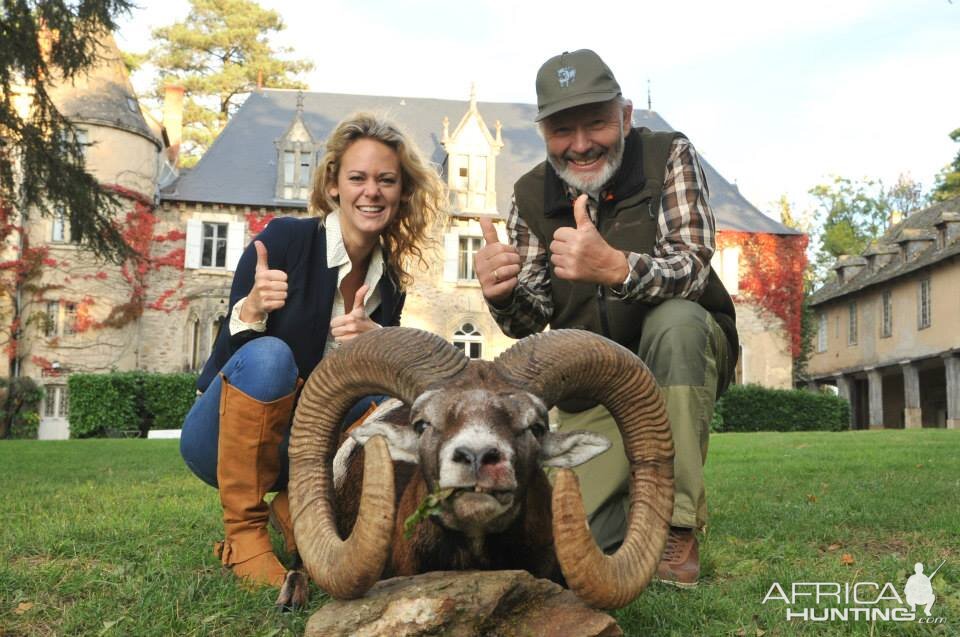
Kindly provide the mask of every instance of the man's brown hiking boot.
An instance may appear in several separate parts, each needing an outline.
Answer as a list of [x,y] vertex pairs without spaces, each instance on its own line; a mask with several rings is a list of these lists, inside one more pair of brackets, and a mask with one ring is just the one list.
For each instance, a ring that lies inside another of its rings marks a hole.
[[694,529],[670,526],[666,545],[657,569],[655,580],[684,589],[697,587],[700,569],[698,543]]

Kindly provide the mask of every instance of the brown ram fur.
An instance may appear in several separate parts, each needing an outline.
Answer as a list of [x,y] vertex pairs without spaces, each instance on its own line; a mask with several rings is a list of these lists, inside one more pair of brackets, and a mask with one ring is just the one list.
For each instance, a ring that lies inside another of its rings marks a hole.
[[[530,454],[539,452],[539,445],[532,445],[525,440],[506,440],[517,454],[512,464],[516,472],[517,492],[524,499],[511,523],[502,531],[486,533],[479,543],[464,533],[447,528],[433,515],[417,524],[410,538],[405,537],[404,522],[437,487],[438,465],[421,456],[419,465],[394,459],[396,515],[393,528],[392,551],[381,578],[441,570],[496,569],[524,569],[536,576],[564,583],[554,549],[551,519],[551,487],[539,462],[530,461]],[[359,445],[352,452],[345,475],[337,483],[334,508],[338,532],[342,539],[349,536],[357,516],[363,479],[363,448]],[[519,396],[515,387],[504,386],[483,366],[479,366],[459,382],[430,399],[449,402],[445,417],[455,421],[464,409],[461,402],[452,399],[471,387],[505,391],[508,399],[503,402],[509,411],[511,393],[517,410],[528,405],[531,397],[523,391]],[[411,428],[411,407],[401,406],[385,411],[379,410],[369,417],[394,426]],[[448,422],[442,423],[443,433],[436,450],[464,428],[464,421]],[[563,436],[544,432],[536,437],[541,440],[543,435]],[[509,413],[515,423],[519,419],[516,414]],[[494,420],[492,415],[484,423]],[[418,440],[419,451],[424,451]]]
[[[409,540],[404,536],[404,522],[430,492],[416,465],[404,462],[394,462],[397,512],[393,534],[392,553],[383,573],[382,578],[416,574],[439,570],[462,570],[523,569],[535,575],[563,583],[553,546],[550,499],[551,488],[542,469],[533,471],[526,489],[525,503],[517,520],[504,532],[487,536],[487,552],[480,556],[471,553],[469,540],[461,533],[444,529],[436,520],[430,519],[418,524]],[[335,508],[338,531],[342,538],[348,537],[356,519],[363,479],[363,450],[359,447],[353,454],[343,483],[336,493]],[[406,416],[409,412],[405,409],[398,413]]]

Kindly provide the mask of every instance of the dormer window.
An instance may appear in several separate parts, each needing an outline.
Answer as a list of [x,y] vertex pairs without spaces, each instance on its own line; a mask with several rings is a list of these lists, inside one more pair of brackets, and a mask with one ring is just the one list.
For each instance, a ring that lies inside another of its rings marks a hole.
[[296,148],[283,151],[281,171],[282,181],[280,188],[279,198],[285,199],[302,200],[308,199],[312,180],[313,158],[316,153],[312,144],[307,148]]
[[469,108],[451,134],[449,119],[444,118],[441,142],[448,155],[446,168],[447,180],[452,206],[452,213],[463,216],[492,215],[497,214],[497,199],[495,186],[496,158],[503,146],[500,123],[496,122],[495,135],[491,133],[477,107],[475,93],[472,93]]
[[496,208],[495,193],[488,192],[487,176],[487,164],[490,159],[487,155],[477,154],[471,155],[457,155],[451,158],[455,173],[451,189],[451,196],[456,209],[463,211],[471,210],[484,211]]
[[312,151],[310,152],[299,152],[299,174],[298,176],[300,187],[310,187],[312,175],[311,162]]
[[293,186],[295,182],[296,166],[296,159],[297,153],[294,151],[284,151],[284,186]]
[[322,147],[315,142],[303,119],[303,102],[302,95],[298,97],[297,110],[292,123],[286,132],[276,143],[278,153],[276,198],[286,200],[306,201],[309,197],[314,168],[319,162]]

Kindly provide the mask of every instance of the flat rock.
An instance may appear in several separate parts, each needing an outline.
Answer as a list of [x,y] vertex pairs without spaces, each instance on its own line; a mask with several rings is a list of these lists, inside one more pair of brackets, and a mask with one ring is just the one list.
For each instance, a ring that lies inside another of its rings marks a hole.
[[623,634],[613,617],[586,605],[571,592],[550,581],[536,578],[525,571],[478,571],[436,572],[414,576],[393,578],[379,582],[363,598],[347,601],[331,601],[312,615],[307,624],[305,637],[414,637],[424,635],[441,635],[452,637],[615,637]]

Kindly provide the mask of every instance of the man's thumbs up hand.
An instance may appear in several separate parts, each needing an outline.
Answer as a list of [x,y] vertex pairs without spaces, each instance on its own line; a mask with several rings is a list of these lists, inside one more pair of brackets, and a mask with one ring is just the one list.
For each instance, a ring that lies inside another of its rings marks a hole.
[[584,194],[577,197],[574,203],[573,209],[576,228],[579,231],[585,231],[589,229],[596,229],[590,218],[587,208],[587,195]]
[[499,244],[499,237],[495,227],[490,219],[483,217],[479,219],[479,221],[484,240],[486,244]]
[[575,281],[601,284],[609,286],[619,285],[626,279],[629,269],[626,256],[623,252],[610,246],[599,232],[590,217],[587,206],[588,196],[583,194],[576,199],[573,206],[574,227],[563,227],[556,230],[550,245],[550,260],[557,278]]
[[474,267],[476,276],[481,285],[481,289],[485,298],[495,304],[502,304],[508,300],[518,283],[518,277],[521,267],[521,259],[516,247],[510,244],[500,243],[495,226],[490,219],[481,217],[480,222],[482,232],[484,239],[484,246],[475,254]]

